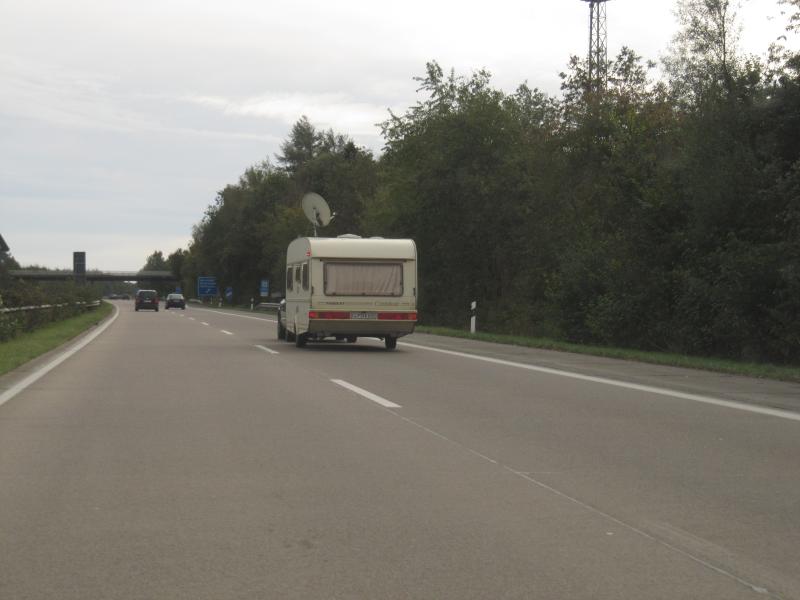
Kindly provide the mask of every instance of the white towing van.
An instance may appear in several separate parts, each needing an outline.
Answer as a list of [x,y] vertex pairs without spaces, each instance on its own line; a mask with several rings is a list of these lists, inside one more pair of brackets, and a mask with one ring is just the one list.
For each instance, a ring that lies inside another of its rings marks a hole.
[[398,338],[413,332],[416,322],[417,277],[416,248],[414,241],[409,239],[362,238],[351,234],[334,238],[296,238],[287,248],[286,297],[278,316],[278,338],[294,342],[300,348],[308,341],[319,341],[329,337],[354,343],[359,336],[383,339],[387,349],[395,349]]

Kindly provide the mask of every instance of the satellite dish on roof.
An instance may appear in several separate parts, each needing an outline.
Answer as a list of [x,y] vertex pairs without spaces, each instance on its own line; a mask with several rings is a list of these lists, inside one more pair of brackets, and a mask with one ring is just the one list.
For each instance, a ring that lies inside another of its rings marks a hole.
[[304,195],[302,199],[302,207],[306,216],[314,226],[314,234],[316,238],[316,228],[328,225],[334,216],[331,212],[329,206],[322,196],[313,192],[309,192]]

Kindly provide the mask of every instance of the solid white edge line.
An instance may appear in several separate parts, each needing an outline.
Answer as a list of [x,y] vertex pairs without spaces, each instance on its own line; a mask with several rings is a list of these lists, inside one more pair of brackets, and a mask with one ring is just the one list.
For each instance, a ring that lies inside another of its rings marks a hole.
[[222,329],[221,332],[228,335],[235,335],[232,332]]
[[280,353],[262,345],[255,345],[255,347],[274,355],[276,355]]
[[204,308],[193,307],[193,310],[199,310],[223,315],[250,319],[274,323],[278,322],[274,319],[270,319],[252,316],[246,315],[241,315],[219,310],[210,309]]
[[584,375],[577,373],[478,355],[403,342],[398,343],[407,347],[441,353],[459,357],[528,370],[537,372],[623,388],[702,403],[795,421],[800,421],[800,414],[786,410],[758,406],[736,401],[680,392],[668,389],[632,383],[600,377]]
[[342,380],[336,379],[331,379],[330,381],[338,385],[356,393],[378,404],[387,408],[402,408],[401,406],[366,390]]
[[76,344],[64,352],[52,361],[37,370],[23,379],[0,395],[0,406],[10,400],[46,374],[82,349],[106,330],[117,318],[119,314],[119,308],[114,304],[115,312],[111,318],[100,326],[94,331],[87,335]]

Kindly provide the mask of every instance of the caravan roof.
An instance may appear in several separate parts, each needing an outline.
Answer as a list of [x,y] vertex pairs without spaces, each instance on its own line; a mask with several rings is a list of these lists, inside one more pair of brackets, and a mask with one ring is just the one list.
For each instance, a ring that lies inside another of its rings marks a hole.
[[349,238],[298,238],[291,242],[287,251],[287,263],[301,262],[309,257],[318,258],[356,258],[410,260],[416,260],[416,247],[414,241],[410,239]]

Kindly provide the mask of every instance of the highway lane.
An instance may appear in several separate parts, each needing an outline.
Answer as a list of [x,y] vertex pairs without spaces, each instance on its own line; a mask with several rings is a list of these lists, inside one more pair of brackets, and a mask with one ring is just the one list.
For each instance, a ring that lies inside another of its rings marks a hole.
[[[797,589],[800,512],[797,422],[749,415],[732,409],[704,406],[682,400],[522,371],[501,365],[478,365],[462,357],[438,356],[434,362],[426,352],[409,352],[401,343],[402,369],[384,368],[381,350],[368,342],[357,348],[333,344],[303,349],[306,362],[321,369],[329,368],[331,354],[348,358],[336,365],[345,378],[404,405],[403,414],[470,449],[568,494],[615,515],[625,515],[627,523],[714,564],[730,564],[733,571],[751,574],[770,571],[774,587]],[[476,346],[497,358],[525,360],[526,356],[550,367],[698,394],[710,394],[735,401],[792,409],[795,416],[800,408],[800,386],[789,384],[540,351],[524,351],[495,345],[468,343],[474,353]],[[241,335],[255,338],[272,332],[253,328],[253,319],[231,318]],[[464,350],[465,341],[413,336],[437,347]],[[373,364],[348,359],[351,352],[377,362]],[[283,352],[298,352],[290,344],[284,344]]]
[[[200,310],[135,313],[124,303],[118,322],[88,346],[0,409],[0,584],[0,598],[208,598],[701,598],[798,597],[798,422],[440,354],[406,346],[388,354],[375,343],[311,345],[305,350],[274,340],[274,323]],[[659,385],[679,379],[693,391],[715,389],[708,375],[693,383],[671,371],[647,375],[633,366],[630,377]],[[758,387],[761,398],[791,407],[793,386]],[[616,374],[619,364],[575,358],[575,368],[596,374]],[[334,382],[339,379],[400,405],[389,409]],[[475,345],[470,351],[504,352],[520,361],[532,360],[529,352]],[[719,376],[718,395],[734,398],[742,386]],[[416,335],[413,343],[446,346],[452,342]],[[563,363],[570,358],[549,355],[538,360]]]

